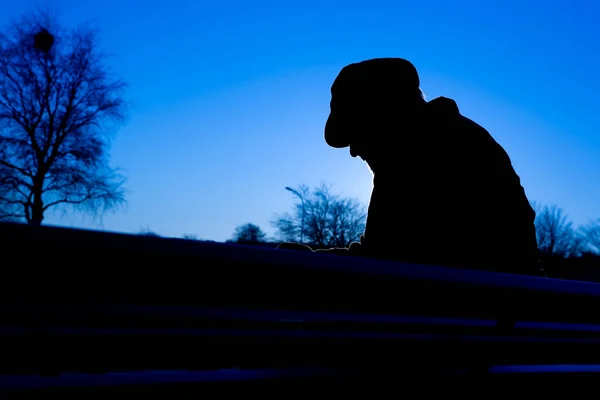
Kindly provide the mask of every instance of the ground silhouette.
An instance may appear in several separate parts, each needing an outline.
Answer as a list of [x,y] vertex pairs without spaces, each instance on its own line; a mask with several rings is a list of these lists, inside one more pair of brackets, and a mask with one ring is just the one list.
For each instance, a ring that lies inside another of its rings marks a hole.
[[[331,87],[331,111],[325,127],[325,142],[333,148],[349,148],[350,156],[363,158],[374,174],[374,186],[368,210],[366,229],[360,240],[346,248],[330,249],[334,253],[418,263],[526,274],[541,275],[534,222],[535,214],[507,153],[483,127],[461,114],[455,101],[443,96],[427,102],[420,88],[420,80],[416,69],[409,61],[399,58],[378,58],[351,64],[343,68]],[[279,248],[307,248],[294,244],[284,243]]]

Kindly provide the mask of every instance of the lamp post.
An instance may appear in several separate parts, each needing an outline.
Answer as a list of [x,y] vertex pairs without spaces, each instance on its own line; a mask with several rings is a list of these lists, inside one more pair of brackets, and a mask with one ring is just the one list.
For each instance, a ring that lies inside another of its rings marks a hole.
[[300,243],[303,243],[304,226],[305,214],[305,204],[303,196],[296,190],[292,188],[288,187],[285,187],[285,189],[291,192],[300,198],[300,199],[302,203],[302,209],[301,228],[301,232]]

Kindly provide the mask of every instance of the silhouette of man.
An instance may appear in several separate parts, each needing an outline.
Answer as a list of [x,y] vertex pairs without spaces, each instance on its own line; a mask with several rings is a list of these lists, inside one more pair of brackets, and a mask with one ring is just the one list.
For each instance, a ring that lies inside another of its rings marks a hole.
[[[534,224],[535,214],[506,152],[484,128],[461,114],[454,100],[442,96],[427,102],[420,88],[420,80],[416,69],[409,61],[399,58],[378,58],[351,64],[343,68],[331,87],[331,111],[325,127],[325,142],[333,148],[349,148],[350,156],[363,158],[373,172],[373,187],[365,231],[360,241],[347,248],[324,250],[328,252],[416,263],[517,273],[541,275],[537,262],[538,251]],[[293,244],[281,248],[294,248]]]

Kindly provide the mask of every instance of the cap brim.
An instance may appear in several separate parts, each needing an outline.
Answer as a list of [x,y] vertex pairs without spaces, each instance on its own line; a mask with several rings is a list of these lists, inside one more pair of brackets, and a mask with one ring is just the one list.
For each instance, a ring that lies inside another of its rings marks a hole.
[[333,114],[330,114],[326,122],[325,129],[325,140],[328,145],[334,148],[344,148],[349,146],[348,138],[341,132],[335,121],[335,118]]

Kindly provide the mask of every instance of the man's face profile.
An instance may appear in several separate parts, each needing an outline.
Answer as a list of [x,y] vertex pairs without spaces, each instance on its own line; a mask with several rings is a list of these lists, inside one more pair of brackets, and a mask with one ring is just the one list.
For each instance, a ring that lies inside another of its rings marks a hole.
[[351,156],[356,157],[358,156],[367,161],[368,158],[380,132],[390,116],[389,104],[382,104],[385,103],[378,95],[367,90],[361,90],[354,88],[343,90],[339,88],[332,87],[330,107],[332,118],[335,126],[336,134],[346,138]]

